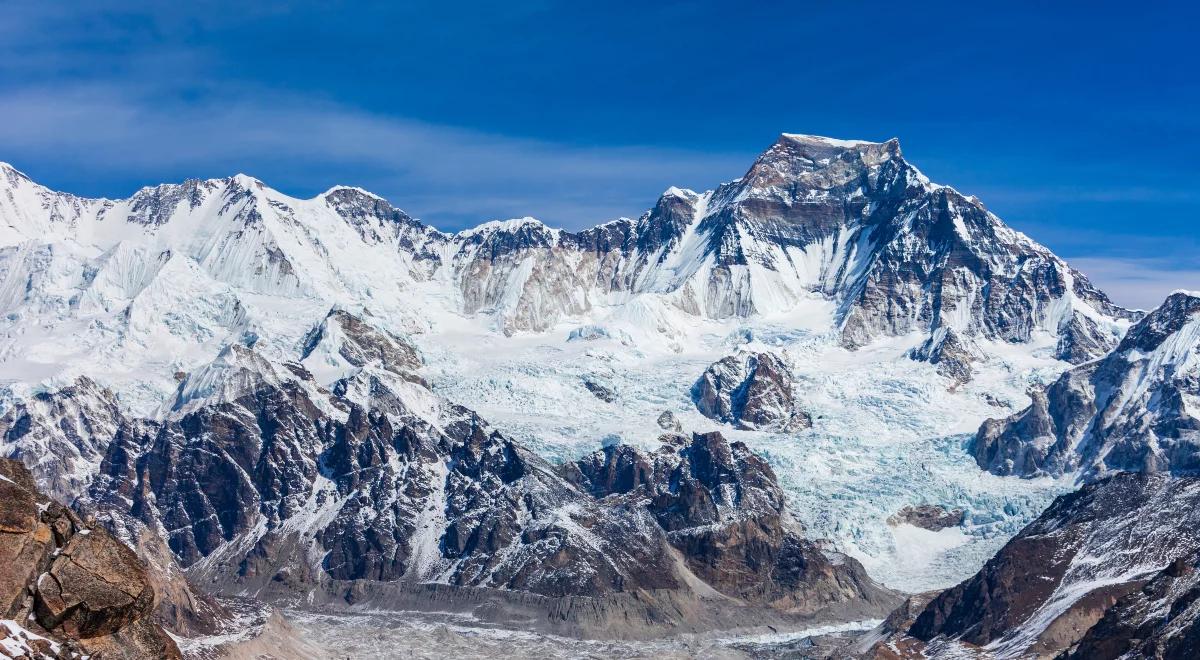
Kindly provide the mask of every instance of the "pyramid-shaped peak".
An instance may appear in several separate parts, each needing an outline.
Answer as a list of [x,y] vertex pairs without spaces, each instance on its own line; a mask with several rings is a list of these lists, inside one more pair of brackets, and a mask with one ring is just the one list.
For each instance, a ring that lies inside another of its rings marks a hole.
[[741,184],[757,188],[786,185],[790,182],[813,175],[822,176],[831,171],[838,171],[834,178],[843,178],[864,167],[874,167],[886,162],[902,159],[898,140],[892,139],[885,142],[871,142],[860,140],[848,140],[808,135],[785,133],[758,157],[745,176],[740,180]]
[[836,148],[851,149],[883,144],[884,143],[863,140],[843,139],[821,136],[804,134],[782,133],[779,140],[785,140],[798,143],[809,144]]
[[849,152],[858,152],[869,158],[901,156],[899,140],[895,138],[880,142],[852,139],[843,139],[805,134],[783,133],[764,156],[773,152],[791,155],[800,155],[816,161],[834,157]]

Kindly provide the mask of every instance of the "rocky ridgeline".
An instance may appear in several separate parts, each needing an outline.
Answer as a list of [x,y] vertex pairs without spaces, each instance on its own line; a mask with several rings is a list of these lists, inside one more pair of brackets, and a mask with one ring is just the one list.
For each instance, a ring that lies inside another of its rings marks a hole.
[[[1116,345],[1124,324],[1139,317],[1113,304],[1084,277],[1041,246],[1004,225],[976,199],[932,183],[902,158],[898,142],[851,142],[801,135],[782,135],[741,178],[704,194],[672,188],[638,221],[620,220],[578,233],[555,231],[533,221],[507,223],[468,232],[453,256],[469,311],[500,310],[506,330],[542,330],[563,318],[586,311],[612,292],[666,292],[669,303],[694,314],[720,319],[773,311],[817,292],[838,302],[837,322],[844,345],[853,349],[880,337],[922,332],[935,344],[913,352],[918,359],[933,358],[955,381],[969,378],[969,363],[979,357],[964,348],[972,338],[1026,343],[1041,329],[1058,337],[1057,356],[1074,364],[1098,357]],[[954,333],[949,346],[941,346],[948,330]]]
[[34,658],[104,657],[157,659],[182,657],[174,642],[152,618],[156,598],[150,575],[135,553],[103,529],[85,523],[69,509],[39,493],[32,474],[18,460],[0,459],[0,607],[4,607],[3,617],[14,623],[0,628],[0,650],[21,651]]
[[1198,521],[1197,500],[1200,496],[1200,479],[1159,474],[1120,473],[1059,498],[1040,517],[1004,546],[975,576],[937,596],[920,611],[907,631],[896,632],[874,649],[875,657],[889,657],[887,647],[907,649],[908,657],[959,657],[964,653],[983,653],[985,657],[1056,657],[1089,658],[1143,657],[1192,658],[1200,648],[1200,581],[1195,574],[1200,544],[1194,532]]
[[[638,220],[621,219],[576,233],[552,229],[533,219],[492,222],[452,236],[432,229],[366,191],[341,186],[311,200],[295,200],[246,175],[143,189],[128,200],[88,200],[47,190],[5,164],[0,209],[3,246],[80,238],[97,242],[112,232],[91,231],[93,224],[123,222],[139,225],[149,244],[96,244],[106,255],[92,263],[70,264],[71,255],[33,246],[0,254],[14,272],[45,272],[48,261],[79,278],[51,285],[34,275],[28,285],[27,306],[53,308],[63,286],[112,314],[115,326],[138,330],[118,312],[155,282],[179,289],[193,262],[214,280],[232,288],[223,292],[235,307],[244,293],[319,298],[327,303],[373,303],[418,286],[436,289],[436,299],[454,301],[456,313],[490,315],[503,332],[541,331],[619,300],[657,304],[710,319],[780,312],[816,295],[836,303],[834,323],[843,344],[854,349],[881,337],[924,335],[934,343],[913,353],[936,360],[955,380],[963,379],[971,341],[1027,342],[1044,332],[1057,338],[1056,356],[1077,364],[1100,356],[1116,344],[1124,327],[1139,315],[1115,306],[1080,274],[1043,247],[1005,225],[974,198],[932,183],[903,158],[897,140],[876,143],[784,134],[741,177],[705,194],[671,188]],[[172,225],[214,232],[210,240],[190,243],[173,239]],[[194,326],[235,331],[239,318],[193,318]],[[383,291],[373,278],[394,279],[395,291]],[[951,330],[957,338],[943,348],[942,339]],[[375,266],[360,271],[357,261]]]
[[692,387],[692,396],[699,411],[708,418],[731,424],[740,429],[782,432],[793,432],[811,427],[811,416],[796,407],[795,389],[791,368],[784,359],[773,353],[757,352],[729,356],[709,366]]
[[1070,369],[1048,387],[1031,391],[1032,405],[1007,419],[986,421],[978,431],[971,448],[980,467],[1001,475],[1057,476],[1081,469],[1090,478],[1116,470],[1163,471],[1190,475],[1200,469],[1200,297],[1182,292],[1171,295],[1162,305],[1132,327],[1114,351],[1102,359]]

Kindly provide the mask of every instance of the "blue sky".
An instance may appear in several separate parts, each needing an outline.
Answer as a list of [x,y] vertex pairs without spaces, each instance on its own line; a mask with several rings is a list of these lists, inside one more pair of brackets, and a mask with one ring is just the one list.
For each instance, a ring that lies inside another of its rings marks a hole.
[[494,218],[533,215],[553,225],[577,228],[623,215],[636,216],[670,185],[702,189],[736,177],[783,131],[880,140],[899,136],[906,156],[933,179],[978,196],[1004,219],[1074,262],[1123,303],[1151,307],[1173,288],[1200,289],[1200,60],[1194,44],[1198,11],[1183,3],[582,3],[571,2],[481,3],[33,3],[0,1],[0,157],[54,188],[87,195],[126,196],[142,184],[247,172],[290,194],[309,197],[336,183],[361,185],[439,227],[452,230]]

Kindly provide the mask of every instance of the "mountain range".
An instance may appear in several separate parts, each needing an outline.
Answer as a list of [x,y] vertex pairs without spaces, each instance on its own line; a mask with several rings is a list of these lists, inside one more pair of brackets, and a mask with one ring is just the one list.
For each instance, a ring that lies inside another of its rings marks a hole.
[[[885,657],[960,654],[1112,657],[1153,647],[1185,654],[1196,645],[1188,577],[1197,560],[1187,527],[1200,435],[1200,297],[1181,291],[1150,312],[1122,309],[1051,251],[1004,224],[977,199],[931,181],[903,158],[898,141],[874,143],[784,133],[740,178],[703,193],[671,187],[645,214],[570,233],[529,218],[491,222],[453,234],[437,231],[363,189],[338,186],[312,199],[295,199],[245,175],[144,188],[125,200],[88,199],[50,190],[0,163],[0,453],[24,463],[39,490],[137,551],[157,589],[152,618],[178,636],[217,639],[237,624],[235,612],[264,605],[334,612],[409,610],[469,613],[477,621],[572,637],[637,639],[728,631],[796,630],[817,624],[885,620],[874,631],[832,640],[829,653]],[[789,448],[861,423],[824,399],[844,373],[887,374],[854,394],[876,410],[898,392],[922,407],[891,411],[887,431],[922,428],[952,409],[979,432],[935,458],[973,482],[985,470],[1004,477],[984,484],[1002,494],[1080,489],[1023,518],[994,495],[942,516],[960,501],[908,502],[949,521],[936,529],[888,511],[895,549],[940,555],[987,540],[999,549],[960,584],[914,601],[871,570],[881,558],[810,530],[806,470],[819,473],[825,460],[795,461]],[[44,636],[70,646],[85,638],[43,624],[9,637]],[[629,437],[588,437],[600,419],[620,419]],[[627,383],[672,381],[648,399]],[[538,426],[565,416],[580,425]]]

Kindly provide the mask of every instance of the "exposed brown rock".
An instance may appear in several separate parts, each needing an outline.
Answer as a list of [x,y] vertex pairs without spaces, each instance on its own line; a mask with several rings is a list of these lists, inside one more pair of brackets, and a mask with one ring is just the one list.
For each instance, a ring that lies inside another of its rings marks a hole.
[[134,553],[106,532],[83,529],[74,534],[52,562],[48,571],[38,577],[36,610],[39,622],[49,629],[61,629],[63,633],[72,637],[87,638],[112,634],[134,621],[143,617],[152,609],[154,596],[143,567]]
[[[31,474],[18,460],[0,459],[0,594],[6,618],[28,623],[31,633],[46,637],[51,642],[89,654],[109,658],[180,658],[180,653],[171,638],[147,617],[154,609],[154,594],[147,572],[135,554],[104,529],[89,527],[70,510],[36,492]],[[49,648],[38,651],[47,657],[54,657]]]

